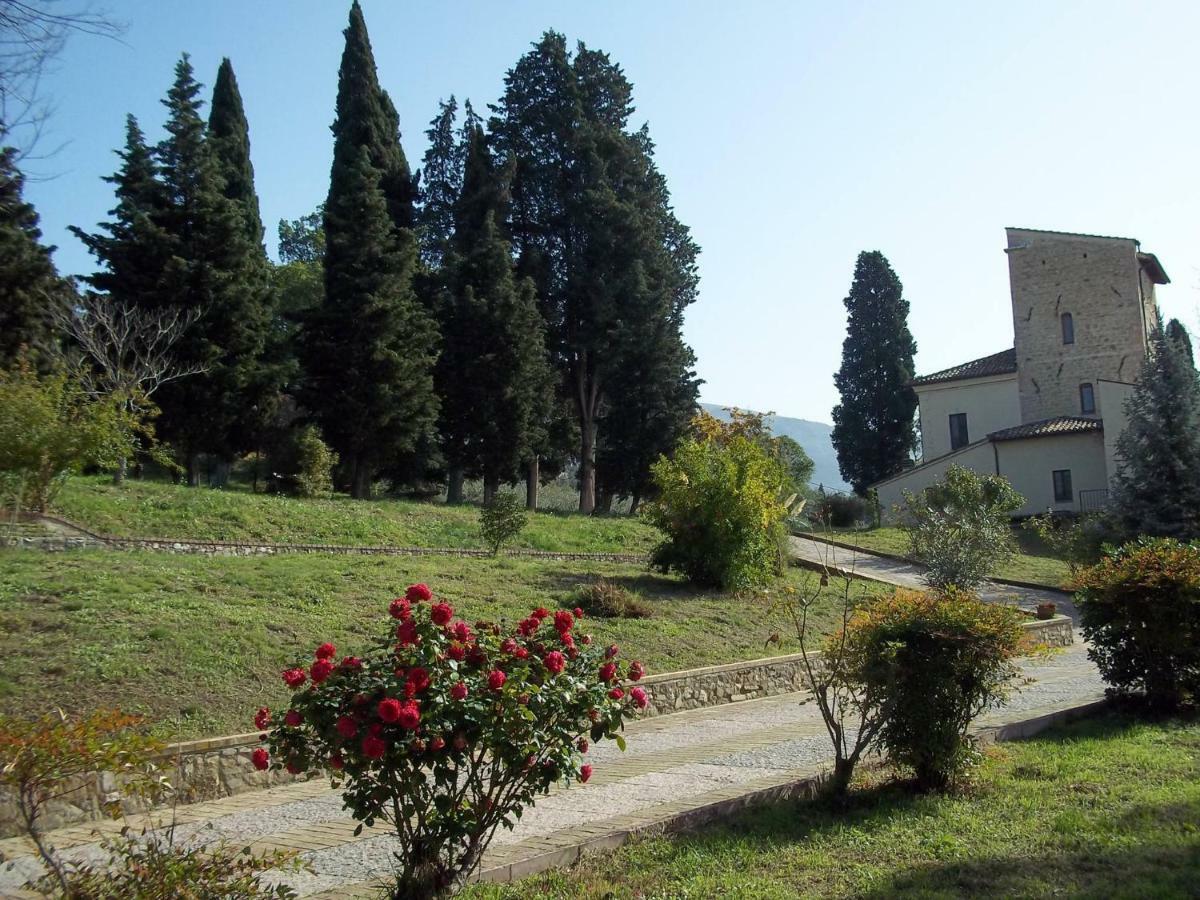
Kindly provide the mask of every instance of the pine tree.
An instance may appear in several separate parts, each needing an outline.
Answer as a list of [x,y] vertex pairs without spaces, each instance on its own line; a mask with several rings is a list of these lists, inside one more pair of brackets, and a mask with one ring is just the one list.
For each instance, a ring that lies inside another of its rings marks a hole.
[[1114,483],[1114,513],[1131,535],[1172,536],[1185,541],[1200,537],[1200,378],[1177,339],[1167,335],[1160,320],[1139,376],[1139,382],[1125,406],[1127,424],[1117,443],[1119,463]]
[[1194,353],[1191,336],[1184,325],[1177,319],[1171,319],[1166,328],[1166,336],[1176,343],[1190,366],[1195,367]]
[[54,248],[42,245],[38,216],[33,206],[23,199],[24,178],[16,163],[17,151],[10,147],[0,148],[0,369],[7,368],[17,357],[24,346],[31,354],[46,348],[52,341],[53,332],[49,307],[62,301],[65,285],[58,276],[51,258]]
[[443,404],[442,421],[443,445],[451,471],[449,502],[461,500],[461,473],[483,476],[485,503],[490,501],[501,482],[514,479],[521,463],[528,461],[543,438],[542,431],[553,396],[553,378],[545,346],[544,330],[532,281],[514,276],[510,245],[500,229],[507,203],[506,172],[496,170],[488,151],[483,128],[477,124],[469,139],[462,192],[455,206],[455,228],[449,258],[450,286],[443,323],[444,354],[438,369]]
[[909,460],[916,441],[914,421],[917,399],[909,384],[914,374],[913,358],[917,347],[906,323],[910,304],[903,297],[902,285],[882,252],[860,252],[850,293],[844,301],[848,312],[847,335],[843,344],[842,365],[835,377],[842,401],[833,411],[834,426],[832,436],[842,475],[861,495],[869,485],[898,472]]
[[413,281],[418,262],[412,212],[413,185],[400,143],[395,107],[379,85],[362,11],[356,1],[352,7],[340,71],[331,184],[325,207],[325,292],[322,305],[304,318],[299,355],[306,376],[301,399],[349,470],[351,494],[359,498],[369,497],[375,474],[429,440],[438,413],[432,373],[436,357],[437,329],[414,291]]

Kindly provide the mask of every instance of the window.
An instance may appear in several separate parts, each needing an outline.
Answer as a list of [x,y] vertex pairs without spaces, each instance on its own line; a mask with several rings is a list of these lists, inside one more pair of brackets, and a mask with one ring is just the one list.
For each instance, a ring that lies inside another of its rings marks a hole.
[[1064,345],[1068,345],[1073,344],[1075,340],[1074,335],[1073,316],[1068,312],[1061,315],[1062,339]]
[[1055,502],[1064,502],[1069,503],[1074,501],[1070,470],[1054,470],[1053,474],[1054,496]]
[[1093,414],[1096,412],[1095,399],[1093,385],[1090,383],[1084,383],[1080,385],[1080,400],[1081,410],[1083,414]]
[[951,450],[955,450],[968,444],[969,442],[967,420],[967,415],[964,413],[958,413],[949,415],[950,438]]

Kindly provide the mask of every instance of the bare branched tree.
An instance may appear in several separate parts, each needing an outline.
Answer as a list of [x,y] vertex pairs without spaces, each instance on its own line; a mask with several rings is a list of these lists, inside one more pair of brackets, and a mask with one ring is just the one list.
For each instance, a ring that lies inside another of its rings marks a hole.
[[[95,9],[90,3],[71,0],[0,0],[0,143],[13,145],[19,149],[18,160],[30,157],[43,134],[47,122],[53,112],[53,102],[42,92],[42,82],[51,64],[61,53],[69,37],[76,33],[113,38],[119,37],[124,31],[124,25],[114,20],[103,10]],[[52,155],[52,150],[41,157]]]
[[[152,409],[151,398],[164,384],[207,371],[203,365],[185,365],[175,359],[172,350],[187,330],[200,316],[200,311],[175,308],[148,310],[89,291],[68,305],[56,304],[51,306],[57,327],[68,340],[69,351],[83,355],[85,364],[76,367],[86,390],[96,396],[116,396],[133,412],[143,415]],[[123,479],[126,466],[123,460],[114,478],[118,484]]]

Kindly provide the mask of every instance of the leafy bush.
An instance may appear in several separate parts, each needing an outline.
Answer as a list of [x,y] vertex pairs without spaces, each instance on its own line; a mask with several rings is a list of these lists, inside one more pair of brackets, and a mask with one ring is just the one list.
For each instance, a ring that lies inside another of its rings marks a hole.
[[523,504],[515,494],[510,492],[497,492],[490,502],[482,506],[480,514],[480,533],[494,556],[498,555],[502,546],[516,537],[523,529],[527,522],[527,515]]
[[920,788],[941,790],[949,786],[977,756],[966,731],[974,718],[1001,703],[1007,695],[1007,687],[1018,671],[1013,661],[1023,640],[1018,610],[984,603],[971,595],[952,590],[939,594],[900,590],[856,613],[847,627],[848,665],[863,694],[877,698],[881,709],[880,745],[893,763],[913,768]]
[[664,572],[678,571],[695,584],[738,590],[766,583],[782,572],[786,535],[782,525],[788,509],[782,494],[788,477],[778,457],[767,452],[759,442],[741,433],[723,436],[685,439],[677,448],[673,458],[661,458],[651,469],[659,497],[646,508],[644,516],[666,536],[653,553],[652,565]]
[[868,518],[869,512],[868,504],[863,498],[849,494],[835,494],[820,493],[814,505],[813,518],[822,525],[833,527],[850,527]]
[[1109,551],[1101,562],[1080,572],[1076,579],[1083,634],[1090,645],[1088,653],[1107,682],[1120,692],[1143,690],[1150,705],[1171,710],[1187,698],[1200,699],[1200,542],[1185,544],[1173,539],[1143,538]]
[[[379,642],[361,657],[347,656],[337,662],[332,644],[318,646],[313,662],[284,671],[284,681],[295,690],[284,716],[259,709],[256,727],[269,727],[270,753],[259,747],[254,764],[298,772],[328,771],[352,815],[367,827],[381,820],[394,828],[400,843],[395,897],[436,897],[452,891],[472,873],[498,826],[513,827],[525,807],[557,782],[588,781],[592,767],[581,762],[589,740],[615,739],[624,748],[619,732],[626,717],[649,702],[642,687],[623,684],[615,646],[605,650],[574,630],[581,612],[536,610],[509,636],[491,623],[454,621],[450,605],[436,601],[426,585],[415,585],[389,606],[393,620]],[[625,677],[637,681],[643,672],[636,661],[625,668]]]
[[617,583],[606,579],[600,579],[594,583],[580,588],[576,595],[578,604],[587,614],[605,618],[643,619],[651,617],[652,610],[649,604]]
[[909,542],[910,554],[927,567],[925,582],[937,589],[955,587],[968,590],[978,586],[1002,563],[1014,556],[1016,549],[1009,515],[1023,505],[1024,500],[1001,475],[982,475],[961,466],[951,465],[942,480],[915,494],[906,491],[902,521]]
[[1119,543],[1117,525],[1107,517],[1099,514],[1085,514],[1077,516],[1058,514],[1049,511],[1043,514],[1026,519],[1021,525],[1024,529],[1036,535],[1046,546],[1055,557],[1066,562],[1073,575],[1082,567],[1096,563],[1101,559],[1106,545]]
[[338,465],[338,454],[331,450],[323,440],[319,429],[312,424],[302,430],[297,440],[297,465],[298,471],[295,481],[298,496],[307,498],[322,497],[327,498],[333,494],[332,470]]

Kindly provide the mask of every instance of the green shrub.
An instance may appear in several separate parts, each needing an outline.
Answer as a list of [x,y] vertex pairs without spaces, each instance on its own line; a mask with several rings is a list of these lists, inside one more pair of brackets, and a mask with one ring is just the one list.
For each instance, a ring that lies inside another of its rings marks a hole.
[[644,619],[652,616],[652,610],[649,604],[617,583],[606,579],[600,579],[594,583],[580,588],[575,595],[575,602],[590,616],[606,618]]
[[338,464],[338,454],[331,450],[323,440],[319,429],[314,425],[309,425],[302,430],[297,439],[297,474],[295,480],[297,495],[307,498],[326,498],[331,496],[333,492],[332,471]]
[[1151,706],[1173,709],[1188,697],[1200,699],[1200,543],[1185,544],[1173,539],[1143,538],[1108,552],[1101,562],[1080,572],[1075,580],[1084,636],[1090,644],[1088,652],[1107,682],[1120,692],[1143,690]]
[[951,465],[941,480],[917,493],[905,492],[902,525],[908,536],[910,554],[927,567],[925,581],[936,590],[952,587],[969,590],[979,585],[1002,563],[1014,556],[1016,549],[1009,515],[1024,504],[1024,498],[1014,490],[1006,479],[997,475],[981,475],[961,466]]
[[847,628],[851,670],[867,695],[878,699],[882,718],[878,741],[891,762],[911,768],[921,789],[944,790],[978,757],[967,731],[972,719],[1005,700],[1008,684],[1018,671],[1013,661],[1023,641],[1018,610],[984,603],[971,595],[951,590],[941,594],[899,590],[855,614]]
[[1084,566],[1094,564],[1101,559],[1106,545],[1120,543],[1118,537],[1119,531],[1115,522],[1101,514],[1065,515],[1049,511],[1026,519],[1022,524],[1022,528],[1036,535],[1056,558],[1066,562],[1073,575]]
[[498,555],[503,545],[516,537],[526,525],[527,517],[524,505],[513,492],[498,492],[491,501],[483,506],[480,513],[480,533],[494,556]]
[[662,571],[678,571],[695,584],[739,591],[768,582],[782,572],[781,544],[786,538],[782,524],[787,512],[781,493],[787,479],[781,463],[754,440],[740,434],[724,439],[687,439],[678,446],[672,459],[662,458],[651,469],[659,497],[647,507],[644,516],[666,536],[653,553],[652,565]]
[[869,508],[864,499],[852,494],[821,494],[814,505],[813,517],[820,524],[831,527],[850,527],[868,518]]

